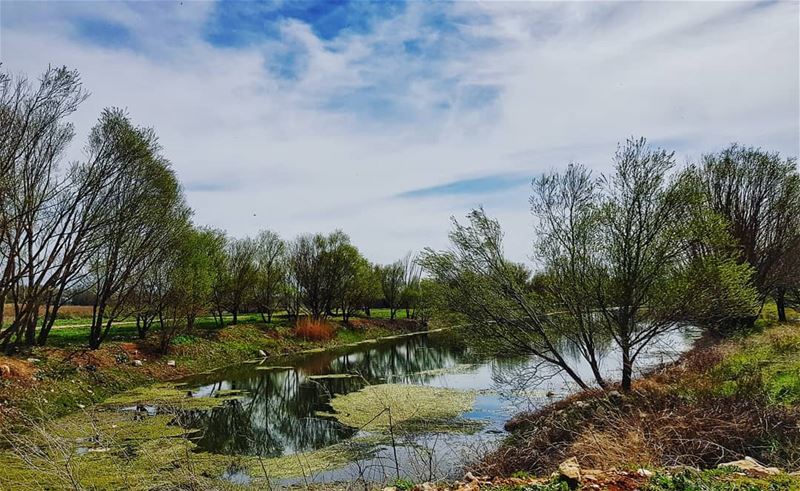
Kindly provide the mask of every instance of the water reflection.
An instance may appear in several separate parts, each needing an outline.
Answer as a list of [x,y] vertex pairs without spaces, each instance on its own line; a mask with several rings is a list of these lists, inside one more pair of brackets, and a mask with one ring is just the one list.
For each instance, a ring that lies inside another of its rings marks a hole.
[[[329,410],[328,402],[333,396],[358,390],[367,385],[387,382],[425,384],[436,376],[434,371],[457,366],[465,357],[463,348],[432,342],[429,336],[421,335],[374,344],[364,348],[325,352],[283,360],[280,364],[295,367],[264,370],[253,364],[235,366],[186,381],[193,386],[199,386],[195,393],[202,396],[211,395],[222,390],[245,390],[246,398],[232,401],[209,413],[198,413],[190,417],[190,425],[203,430],[197,440],[198,449],[217,453],[276,456],[318,449],[352,437],[358,430],[340,424],[335,420],[318,416],[316,412]],[[324,377],[346,374],[350,377]]]
[[[244,390],[248,395],[212,411],[191,416],[191,425],[202,430],[197,439],[198,449],[215,453],[272,456],[292,454],[321,448],[354,437],[358,429],[343,426],[333,419],[317,416],[317,412],[330,410],[328,403],[333,396],[359,390],[366,385],[389,382],[480,390],[473,410],[464,416],[487,422],[483,435],[492,435],[500,431],[505,420],[517,411],[548,401],[545,392],[561,393],[570,387],[565,381],[556,376],[537,392],[532,392],[521,383],[538,364],[532,358],[482,358],[446,333],[407,337],[354,347],[276,360],[273,369],[252,364],[238,365],[186,380],[198,395],[211,395],[222,390]],[[681,330],[666,336],[643,358],[651,364],[665,361],[676,356],[691,344],[695,330]],[[618,364],[612,352],[605,362],[609,371]],[[576,355],[575,363],[579,371],[588,370],[581,361]],[[475,440],[481,434],[463,438]]]

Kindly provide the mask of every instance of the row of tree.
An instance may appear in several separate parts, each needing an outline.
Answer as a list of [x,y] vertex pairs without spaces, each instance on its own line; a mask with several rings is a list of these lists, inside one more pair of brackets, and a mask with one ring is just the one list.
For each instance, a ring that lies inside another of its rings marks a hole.
[[64,162],[65,151],[76,135],[67,119],[87,97],[78,73],[64,68],[48,68],[37,83],[0,72],[0,305],[12,304],[14,313],[6,320],[0,308],[0,349],[7,351],[19,345],[45,345],[63,304],[80,296],[93,304],[87,345],[96,349],[108,336],[114,321],[135,317],[141,338],[157,323],[160,327],[162,349],[166,349],[173,336],[185,328],[191,330],[197,317],[210,310],[221,323],[224,311],[232,313],[234,324],[241,311],[259,311],[268,322],[276,311],[284,310],[294,317],[307,313],[318,319],[338,312],[345,318],[380,304],[390,308],[392,319],[401,307],[414,317],[424,284],[412,255],[389,266],[375,266],[365,259],[343,232],[302,236],[288,243],[269,230],[254,238],[234,239],[217,230],[195,228],[180,185],[151,128],[136,127],[122,109],[106,109],[90,132],[81,161]]
[[[583,165],[571,164],[565,172],[544,175],[534,180],[530,208],[537,222],[535,253],[537,273],[504,257],[500,224],[478,209],[468,215],[469,225],[454,222],[450,251],[426,250],[421,261],[441,286],[445,307],[464,316],[472,324],[475,341],[500,351],[533,355],[542,360],[539,376],[563,373],[580,387],[608,386],[609,371],[603,369],[603,359],[610,349],[620,354],[621,388],[630,390],[635,361],[660,336],[686,322],[720,326],[751,324],[768,298],[775,298],[781,320],[785,320],[785,305],[797,302],[800,283],[800,183],[795,160],[761,150],[734,145],[685,168],[676,169],[674,153],[649,147],[643,139],[627,141],[615,155],[612,174],[595,177]],[[577,352],[591,370],[588,378],[570,361]]]

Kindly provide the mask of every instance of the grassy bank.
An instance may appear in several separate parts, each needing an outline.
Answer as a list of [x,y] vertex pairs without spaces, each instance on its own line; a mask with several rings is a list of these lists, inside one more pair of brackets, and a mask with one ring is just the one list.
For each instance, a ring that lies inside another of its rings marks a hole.
[[97,350],[84,349],[85,328],[69,326],[54,332],[58,341],[54,346],[33,349],[22,355],[14,357],[0,356],[0,368],[3,372],[0,382],[0,434],[10,431],[20,419],[57,417],[103,401],[113,395],[139,386],[170,380],[259,357],[260,350],[272,357],[313,349],[328,348],[420,329],[419,325],[412,320],[353,319],[348,323],[332,320],[335,331],[332,338],[324,341],[309,341],[297,336],[289,322],[280,318],[268,324],[246,316],[243,324],[216,327],[211,323],[199,323],[192,335],[182,335],[174,339],[168,354],[160,355],[157,344],[157,330],[145,342],[136,338],[135,326],[116,326],[111,340]]
[[[765,489],[800,489],[800,481],[787,473],[800,469],[800,328],[796,323],[780,324],[765,320],[752,332],[725,339],[707,337],[676,363],[662,368],[637,381],[630,393],[593,391],[583,392],[533,412],[520,414],[506,425],[512,434],[498,450],[488,455],[474,470],[485,475],[510,476],[522,472],[546,476],[567,459],[574,458],[583,469],[623,469],[633,473],[639,469],[653,469],[656,475],[637,480],[636,489],[670,490]],[[766,476],[754,471],[748,476],[730,469],[717,470],[718,465],[750,457],[764,464],[782,469],[780,476]]]

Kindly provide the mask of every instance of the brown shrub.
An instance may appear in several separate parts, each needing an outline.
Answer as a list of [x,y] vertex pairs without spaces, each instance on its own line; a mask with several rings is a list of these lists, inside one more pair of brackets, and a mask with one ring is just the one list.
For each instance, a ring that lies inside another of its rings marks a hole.
[[315,320],[309,317],[305,317],[298,320],[294,329],[294,335],[297,337],[307,341],[326,341],[332,339],[335,334],[335,328],[330,324],[323,320]]
[[800,463],[800,407],[769,406],[759,391],[723,396],[709,386],[709,379],[702,376],[721,356],[715,347],[692,351],[680,362],[635,383],[632,392],[619,398],[609,397],[598,391],[578,394],[532,413],[516,416],[506,427],[514,433],[507,443],[486,456],[475,470],[488,475],[507,475],[523,470],[541,474],[550,472],[569,457],[576,457],[582,466],[607,469],[611,467],[688,465],[700,467],[714,467],[720,463],[749,456],[772,465],[794,470]]

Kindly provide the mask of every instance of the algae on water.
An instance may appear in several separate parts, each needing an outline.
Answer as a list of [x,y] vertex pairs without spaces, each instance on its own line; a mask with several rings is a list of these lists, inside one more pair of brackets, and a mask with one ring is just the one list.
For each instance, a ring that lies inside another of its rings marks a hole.
[[368,431],[381,432],[393,431],[422,432],[462,431],[467,428],[474,428],[479,422],[463,420],[458,417],[473,408],[475,392],[415,385],[396,384],[369,385],[362,390],[342,395],[338,395],[329,401],[334,413],[320,413],[321,415],[334,417],[343,424]]
[[106,407],[123,407],[141,405],[148,406],[176,408],[183,410],[206,410],[221,405],[224,401],[237,398],[243,395],[241,391],[228,390],[215,397],[197,397],[192,395],[190,391],[177,387],[173,384],[158,384],[149,386],[137,388],[114,396],[106,400],[102,405]]

